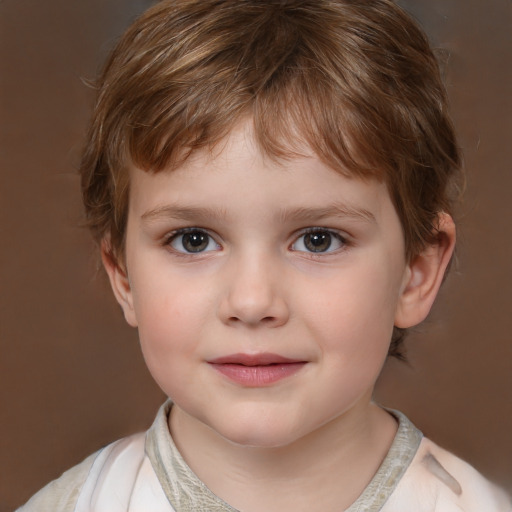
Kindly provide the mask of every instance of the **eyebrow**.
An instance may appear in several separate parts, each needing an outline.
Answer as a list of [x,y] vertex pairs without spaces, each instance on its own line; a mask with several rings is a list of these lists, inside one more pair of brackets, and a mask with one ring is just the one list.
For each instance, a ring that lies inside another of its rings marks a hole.
[[373,213],[366,209],[350,205],[339,203],[334,203],[326,206],[317,208],[301,207],[288,210],[283,210],[280,215],[279,220],[283,223],[291,219],[305,221],[320,221],[327,218],[339,217],[344,218],[350,218],[367,222],[376,223],[376,219]]
[[175,204],[156,207],[156,208],[149,210],[142,214],[141,219],[145,221],[156,221],[170,218],[178,220],[199,219],[219,219],[227,217],[224,209],[218,208],[207,208],[203,207],[187,206]]
[[[300,207],[289,209],[282,209],[278,215],[278,222],[285,223],[291,220],[308,221],[320,221],[327,218],[337,217],[348,218],[368,222],[375,223],[376,219],[373,213],[366,209],[350,205],[338,203],[334,203],[323,207]],[[178,220],[188,220],[192,219],[200,221],[225,219],[227,215],[225,208],[214,208],[194,206],[188,206],[176,204],[158,206],[142,214],[141,219],[148,222],[163,220],[171,218]]]

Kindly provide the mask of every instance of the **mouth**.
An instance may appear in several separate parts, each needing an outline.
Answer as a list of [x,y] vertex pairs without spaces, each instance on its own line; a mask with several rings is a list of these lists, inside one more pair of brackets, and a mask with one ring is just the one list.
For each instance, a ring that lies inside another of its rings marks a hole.
[[262,387],[270,385],[292,376],[301,370],[307,363],[307,361],[291,359],[275,354],[267,353],[260,354],[234,354],[218,358],[208,361],[212,368],[231,381],[245,387]]

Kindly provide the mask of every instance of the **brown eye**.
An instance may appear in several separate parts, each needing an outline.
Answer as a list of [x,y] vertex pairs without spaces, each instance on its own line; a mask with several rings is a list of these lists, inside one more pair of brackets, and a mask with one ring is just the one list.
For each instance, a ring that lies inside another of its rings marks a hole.
[[291,249],[295,251],[310,253],[329,253],[342,248],[346,243],[345,239],[339,234],[333,231],[322,229],[312,229],[302,235],[292,244]]
[[184,232],[180,232],[174,235],[170,243],[171,247],[177,251],[183,253],[197,253],[206,252],[219,249],[219,247],[210,235],[205,231],[196,229],[192,229]]
[[315,232],[304,235],[304,247],[311,252],[324,252],[328,250],[331,246],[332,238],[331,234],[327,232]]

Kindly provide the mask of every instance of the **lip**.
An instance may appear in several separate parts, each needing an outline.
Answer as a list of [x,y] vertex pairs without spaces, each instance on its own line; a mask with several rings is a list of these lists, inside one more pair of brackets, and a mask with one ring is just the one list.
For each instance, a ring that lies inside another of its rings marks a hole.
[[307,361],[287,358],[279,355],[270,353],[250,354],[239,353],[221,357],[207,361],[214,369],[228,379],[240,385],[247,387],[262,387],[270,385],[292,376],[301,370],[307,363]]

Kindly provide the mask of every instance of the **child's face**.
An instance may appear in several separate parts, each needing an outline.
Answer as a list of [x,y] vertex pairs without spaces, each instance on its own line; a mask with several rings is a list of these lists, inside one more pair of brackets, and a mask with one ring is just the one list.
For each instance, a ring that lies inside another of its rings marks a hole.
[[404,242],[401,226],[384,183],[346,178],[327,167],[315,155],[275,163],[263,157],[253,142],[248,125],[236,130],[214,156],[199,152],[191,157],[181,169],[154,175],[133,169],[126,243],[126,280],[118,274],[118,296],[130,325],[138,326],[143,353],[152,376],[188,420],[202,422],[232,442],[260,446],[280,446],[297,440],[330,422],[364,410],[370,401],[372,390],[387,354],[398,305],[411,272],[404,258]]

